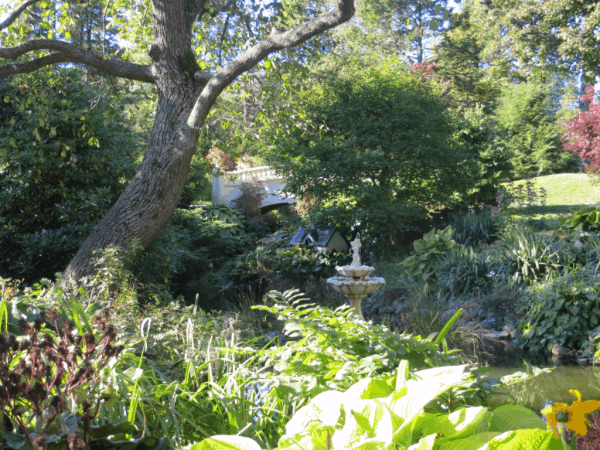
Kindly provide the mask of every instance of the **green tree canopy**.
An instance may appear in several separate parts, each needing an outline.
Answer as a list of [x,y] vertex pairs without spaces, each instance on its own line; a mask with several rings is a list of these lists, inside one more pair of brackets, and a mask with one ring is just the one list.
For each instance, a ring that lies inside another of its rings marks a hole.
[[271,157],[272,164],[283,173],[289,174],[286,189],[299,199],[311,202],[310,214],[313,223],[338,225],[345,229],[355,225],[372,236],[384,233],[395,242],[419,219],[443,205],[449,206],[474,183],[468,172],[470,156],[454,138],[455,128],[445,98],[421,77],[415,76],[392,61],[377,68],[367,68],[359,64],[346,67],[335,74],[325,75],[310,80],[294,98],[295,109],[280,123],[273,125],[274,145]]
[[18,82],[3,81],[0,85],[0,228],[0,247],[2,251],[0,262],[0,276],[31,279],[36,279],[42,276],[50,278],[70,260],[94,225],[104,216],[122,192],[135,171],[135,161],[141,152],[140,144],[130,130],[122,125],[123,115],[115,109],[111,119],[105,119],[104,113],[113,108],[100,92],[84,91],[80,72],[45,70]]
[[513,171],[513,178],[517,179],[532,173],[537,175],[567,172],[576,172],[578,168],[577,159],[569,152],[564,152],[561,140],[561,130],[555,119],[559,93],[553,90],[549,84],[543,85],[533,82],[524,82],[516,84],[510,83],[505,85],[498,100],[494,115],[497,132],[509,151],[512,155]]

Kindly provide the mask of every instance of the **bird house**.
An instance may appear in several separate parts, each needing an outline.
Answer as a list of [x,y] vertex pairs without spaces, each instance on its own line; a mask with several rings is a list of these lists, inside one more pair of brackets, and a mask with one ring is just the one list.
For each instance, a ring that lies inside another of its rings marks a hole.
[[296,233],[290,241],[290,245],[295,246],[297,245],[314,248],[320,251],[330,252],[333,250],[340,252],[347,250],[349,247],[349,243],[335,227],[313,228],[301,228]]

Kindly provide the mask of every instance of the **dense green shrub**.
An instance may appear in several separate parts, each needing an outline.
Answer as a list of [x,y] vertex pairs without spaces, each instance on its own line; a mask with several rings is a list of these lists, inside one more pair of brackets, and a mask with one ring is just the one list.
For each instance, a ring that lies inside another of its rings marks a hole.
[[506,147],[495,135],[489,114],[486,114],[484,106],[476,105],[470,108],[461,110],[460,117],[456,118],[458,129],[456,133],[458,141],[468,148],[470,153],[476,156],[476,166],[473,170],[474,185],[463,200],[470,204],[486,204],[491,205],[495,204],[496,192],[501,183],[509,179],[513,168],[511,161],[511,154]]
[[502,225],[500,216],[492,217],[488,210],[479,212],[475,211],[472,213],[451,213],[449,216],[449,224],[454,231],[453,238],[459,244],[467,246],[475,246],[481,243],[490,244],[498,238],[498,233]]
[[313,224],[333,224],[346,231],[352,226],[364,236],[377,237],[381,232],[389,237],[381,245],[397,244],[414,223],[443,205],[450,206],[457,200],[457,193],[464,194],[475,185],[471,175],[476,155],[456,138],[456,124],[442,95],[422,80],[397,66],[397,62],[387,62],[378,67],[347,66],[341,71],[310,82],[298,95],[298,108],[273,131],[274,141],[271,164],[282,172],[294,174],[287,181],[286,190],[301,200],[313,202],[306,213]]
[[562,230],[566,230],[581,229],[582,231],[595,232],[600,231],[600,211],[597,207],[593,206],[572,213],[565,217],[562,217],[558,220]]
[[522,299],[523,305],[522,310],[525,314],[519,325],[519,344],[533,351],[541,351],[550,350],[553,345],[557,344],[577,350],[588,340],[588,332],[600,325],[600,277],[594,267],[586,266],[569,270],[565,270],[563,274],[543,282],[535,283],[525,291]]
[[[373,374],[392,373],[401,360],[408,360],[415,369],[443,365],[449,361],[458,362],[460,358],[450,355],[454,352],[441,352],[433,340],[438,336],[429,336],[426,340],[418,336],[400,335],[381,325],[370,325],[363,321],[358,320],[347,304],[333,310],[310,303],[296,289],[282,293],[271,291],[267,297],[274,302],[273,306],[253,306],[252,308],[272,313],[286,322],[283,333],[296,340],[287,343],[284,349],[280,348],[269,349],[258,359],[268,366],[273,365],[280,375],[305,378],[301,384],[303,392],[310,392],[310,397],[327,388],[344,389],[348,387],[360,377]],[[439,340],[445,338],[445,329]]]
[[315,249],[299,246],[293,247],[289,245],[294,227],[278,232],[261,240],[256,249],[227,262],[223,268],[223,282],[232,287],[250,285],[256,287],[263,283],[262,289],[266,289],[270,283],[280,280],[284,280],[295,285],[303,285],[310,280],[319,283],[336,274],[335,266],[349,264],[351,260],[351,249],[344,252],[320,252]]
[[136,158],[139,154],[138,143],[130,131],[121,124],[122,116],[101,93],[87,92],[83,89],[79,75],[52,71],[36,72],[36,79],[23,78],[16,82],[3,81],[0,85],[0,204],[0,246],[2,253],[0,260],[0,275],[33,281],[42,277],[51,277],[66,265],[94,226],[105,214],[121,193],[134,172]]
[[179,202],[180,207],[187,207],[210,201],[212,194],[212,185],[211,181],[212,173],[212,169],[208,163],[200,156],[197,153],[192,160],[187,180]]
[[245,233],[242,213],[224,205],[209,205],[204,207],[188,210],[178,209],[159,237],[134,260],[131,270],[140,285],[154,286],[148,294],[162,284],[174,296],[182,295],[187,301],[191,301],[199,293],[199,303],[203,308],[212,309],[218,306],[214,301],[214,297],[222,287],[220,270],[225,263],[250,248],[254,243],[254,236]]

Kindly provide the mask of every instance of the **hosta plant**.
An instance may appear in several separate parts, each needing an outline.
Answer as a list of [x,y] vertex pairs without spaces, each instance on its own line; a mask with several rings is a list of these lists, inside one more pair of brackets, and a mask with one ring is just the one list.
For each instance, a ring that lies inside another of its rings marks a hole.
[[565,217],[559,219],[559,222],[563,230],[580,229],[584,231],[595,232],[600,231],[600,211],[596,206],[592,206],[573,213]]
[[429,233],[424,234],[423,239],[419,239],[414,242],[414,252],[400,264],[406,269],[408,275],[423,285],[431,287],[435,282],[435,269],[443,256],[449,252],[458,245],[453,239],[454,230],[450,227],[448,227],[443,230],[432,229]]
[[522,310],[525,314],[519,325],[519,343],[532,351],[542,351],[550,350],[553,345],[558,344],[578,351],[588,339],[588,332],[600,325],[600,277],[594,267],[588,266],[567,270],[560,276],[542,283],[536,283],[526,290],[522,299]]
[[[352,385],[344,392],[327,390],[319,394],[297,412],[286,425],[286,433],[278,442],[277,450],[346,450],[357,449],[402,450],[503,450],[517,449],[563,450],[561,440],[556,438],[539,416],[527,408],[513,405],[505,405],[492,411],[483,406],[462,408],[442,414],[431,412],[428,407],[436,398],[464,379],[467,372],[466,366],[440,367],[416,372],[410,377],[407,362],[401,362],[395,375],[382,378],[365,378]],[[192,450],[224,449],[236,450],[260,450],[260,446],[249,438],[219,435],[193,445]]]

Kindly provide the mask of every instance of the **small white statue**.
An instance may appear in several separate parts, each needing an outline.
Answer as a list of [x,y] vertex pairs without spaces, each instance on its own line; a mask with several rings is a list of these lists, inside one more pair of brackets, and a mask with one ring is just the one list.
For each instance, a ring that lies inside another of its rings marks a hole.
[[360,235],[358,232],[357,235],[354,241],[351,241],[351,247],[353,251],[353,258],[351,266],[357,267],[361,267],[360,254],[360,249],[361,245],[360,240]]

